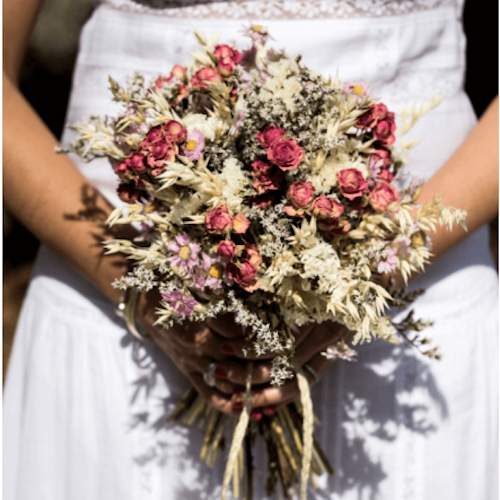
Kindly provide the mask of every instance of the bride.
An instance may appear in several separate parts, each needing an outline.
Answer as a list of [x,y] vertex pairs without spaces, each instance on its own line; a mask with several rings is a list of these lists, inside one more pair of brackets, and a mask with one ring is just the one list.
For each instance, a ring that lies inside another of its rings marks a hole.
[[[316,432],[337,474],[321,477],[319,490],[311,490],[309,498],[402,500],[466,499],[485,500],[498,497],[498,359],[497,277],[488,251],[486,223],[496,215],[498,199],[498,103],[495,99],[478,124],[463,89],[465,42],[460,22],[461,0],[269,0],[149,0],[107,0],[100,2],[82,32],[67,120],[71,124],[93,113],[115,114],[107,89],[108,74],[120,82],[136,70],[152,78],[168,73],[195,49],[194,27],[208,35],[219,32],[223,43],[241,40],[243,28],[253,22],[267,26],[276,47],[285,47],[289,54],[301,54],[307,66],[346,81],[365,81],[396,114],[407,103],[421,104],[441,92],[445,98],[442,104],[418,123],[412,136],[422,140],[412,153],[411,174],[426,180],[420,198],[423,203],[442,194],[444,204],[467,210],[468,232],[440,230],[433,239],[433,263],[422,275],[413,277],[411,288],[427,290],[414,304],[418,316],[435,321],[428,333],[444,355],[442,362],[428,361],[407,347],[375,342],[360,347],[357,363],[329,362],[320,353],[344,332],[322,325],[306,330],[298,338],[297,358],[314,369],[310,377],[314,407],[322,424]],[[155,297],[142,294],[137,307],[138,319],[146,323],[153,343],[135,339],[114,311],[120,292],[110,284],[128,270],[127,260],[119,256],[103,256],[102,241],[135,235],[132,227],[111,231],[104,224],[113,207],[119,204],[113,172],[104,160],[86,164],[53,153],[57,142],[20,94],[16,84],[24,52],[41,0],[5,0],[4,5],[4,183],[6,206],[43,242],[19,322],[4,397],[4,496],[5,500],[150,499],[218,499],[224,464],[208,469],[197,459],[203,436],[200,430],[164,425],[164,419],[191,382],[208,403],[228,414],[237,415],[239,408],[235,393],[242,380],[233,356],[238,355],[237,330],[228,319],[168,331],[153,327]],[[255,371],[252,405],[254,418],[298,397],[295,382],[277,389],[269,386],[269,363],[262,359]],[[202,376],[211,362],[216,362],[216,387],[209,387]],[[256,476],[264,473],[263,450],[257,449]],[[262,484],[255,490],[255,500],[266,498]],[[61,139],[66,146],[72,139],[70,130]]]

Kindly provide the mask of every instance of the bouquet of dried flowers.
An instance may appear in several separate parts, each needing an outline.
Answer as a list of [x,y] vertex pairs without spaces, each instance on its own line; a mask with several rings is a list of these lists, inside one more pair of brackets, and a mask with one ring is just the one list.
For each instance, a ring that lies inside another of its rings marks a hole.
[[[137,224],[141,229],[140,241],[116,240],[106,243],[108,253],[122,252],[134,261],[133,271],[116,282],[117,288],[159,289],[158,322],[166,328],[185,321],[204,321],[229,312],[247,332],[256,354],[273,352],[272,384],[280,385],[297,375],[302,400],[258,422],[249,422],[248,398],[236,427],[223,486],[223,497],[233,478],[233,495],[238,496],[246,454],[246,469],[252,471],[251,445],[259,431],[269,443],[268,492],[281,480],[286,496],[298,477],[301,466],[301,497],[309,476],[332,470],[313,436],[313,416],[307,381],[294,360],[294,332],[301,324],[334,321],[353,331],[353,345],[376,338],[399,343],[403,337],[421,346],[427,342],[407,335],[405,329],[420,331],[425,324],[410,317],[396,326],[386,312],[389,305],[405,303],[404,292],[395,296],[379,284],[380,275],[400,273],[406,281],[412,271],[423,268],[430,255],[429,235],[438,224],[464,223],[464,212],[444,207],[439,199],[421,207],[417,202],[419,187],[417,182],[398,188],[398,174],[408,158],[409,141],[395,141],[395,116],[385,105],[373,99],[365,83],[341,83],[310,70],[300,60],[266,47],[267,31],[256,25],[245,30],[252,43],[243,51],[196,33],[200,47],[187,66],[175,65],[170,73],[148,84],[140,74],[135,74],[124,88],[110,78],[113,99],[123,105],[124,112],[116,118],[91,117],[87,122],[73,126],[80,134],[69,150],[84,158],[107,157],[119,179],[118,194],[126,204],[112,212],[108,224]],[[207,405],[191,390],[179,403],[174,418],[190,423],[202,419],[207,435],[201,455],[210,465],[214,462],[228,418]],[[437,104],[438,100],[420,107],[403,111],[403,136],[417,118]],[[325,356],[350,358],[354,351],[344,343],[330,347]],[[252,478],[247,479],[247,496],[251,496]],[[436,357],[435,348],[423,353]]]

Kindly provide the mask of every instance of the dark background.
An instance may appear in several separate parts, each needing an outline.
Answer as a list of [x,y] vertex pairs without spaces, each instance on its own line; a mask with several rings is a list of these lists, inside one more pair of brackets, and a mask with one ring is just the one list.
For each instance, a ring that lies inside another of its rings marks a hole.
[[[45,0],[34,30],[21,75],[21,90],[26,97],[58,138],[61,134],[71,82],[71,76],[76,54],[80,28],[92,12],[91,0]],[[498,2],[494,0],[467,0],[464,13],[464,28],[468,39],[466,89],[472,101],[476,113],[479,117],[498,92]],[[38,241],[4,209],[4,286],[3,320],[4,332],[3,359],[4,375],[19,311],[31,272],[33,260],[39,245]],[[498,219],[491,224],[492,250],[498,261]]]

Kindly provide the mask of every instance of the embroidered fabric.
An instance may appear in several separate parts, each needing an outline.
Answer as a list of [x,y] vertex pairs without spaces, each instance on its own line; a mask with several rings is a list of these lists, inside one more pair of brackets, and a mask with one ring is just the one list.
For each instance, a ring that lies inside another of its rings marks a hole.
[[184,18],[205,19],[209,18],[242,19],[267,19],[282,20],[369,17],[395,16],[444,7],[454,6],[456,0],[221,0],[217,1],[201,0],[102,0],[95,3],[102,3],[117,9],[132,12],[147,13],[175,18]]

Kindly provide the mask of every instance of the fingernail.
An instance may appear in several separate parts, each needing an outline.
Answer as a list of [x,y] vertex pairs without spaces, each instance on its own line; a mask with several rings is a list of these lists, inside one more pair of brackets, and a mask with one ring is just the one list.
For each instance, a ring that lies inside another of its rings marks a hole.
[[260,421],[262,417],[262,412],[260,411],[252,411],[250,414],[250,418],[255,420]]
[[214,371],[214,375],[218,378],[226,380],[228,378],[226,372],[223,370],[219,368],[218,368]]
[[270,416],[274,414],[276,410],[276,407],[274,406],[270,406],[264,409],[264,414],[265,412],[266,416]]
[[223,354],[230,355],[235,355],[235,353],[231,346],[227,344],[224,344],[221,349],[221,351]]
[[242,409],[243,407],[243,402],[241,401],[237,401],[233,403],[233,411],[238,411]]

